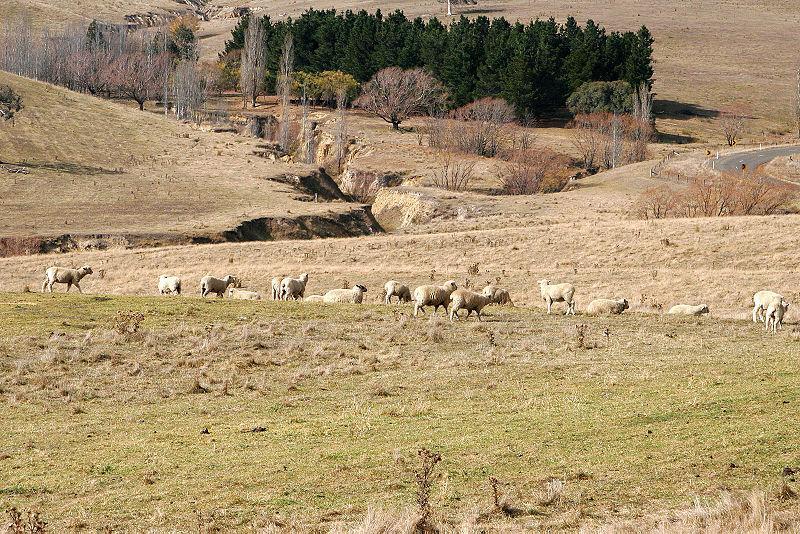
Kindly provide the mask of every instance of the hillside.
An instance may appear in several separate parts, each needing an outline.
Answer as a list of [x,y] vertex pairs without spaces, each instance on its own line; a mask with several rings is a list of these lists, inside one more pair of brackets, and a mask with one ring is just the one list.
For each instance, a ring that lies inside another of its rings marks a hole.
[[141,112],[132,107],[28,80],[0,72],[0,83],[10,84],[24,98],[25,110],[17,116],[16,123],[0,128],[0,160],[26,167],[30,174],[6,174],[0,185],[0,237],[53,236],[65,235],[144,236],[169,242],[218,238],[221,232],[235,229],[240,223],[260,218],[339,217],[361,209],[343,202],[308,202],[309,196],[273,179],[288,175],[306,175],[315,171],[314,166],[289,165],[252,156],[255,140],[229,133],[214,133],[180,124],[155,113]]

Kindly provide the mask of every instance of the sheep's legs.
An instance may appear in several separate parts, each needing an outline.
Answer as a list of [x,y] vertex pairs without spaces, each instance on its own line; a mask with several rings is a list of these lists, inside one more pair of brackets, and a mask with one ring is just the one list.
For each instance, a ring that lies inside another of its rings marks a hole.
[[65,293],[69,292],[70,289],[72,285],[72,283],[70,282],[67,283],[67,289],[66,287]]
[[760,307],[756,306],[754,306],[752,314],[753,322],[756,323],[758,322],[758,312],[760,311]]
[[78,290],[81,295],[82,293],[82,291],[78,283],[73,284],[75,285],[75,286]]
[[551,312],[552,301],[551,300],[547,300],[547,313],[550,314]]

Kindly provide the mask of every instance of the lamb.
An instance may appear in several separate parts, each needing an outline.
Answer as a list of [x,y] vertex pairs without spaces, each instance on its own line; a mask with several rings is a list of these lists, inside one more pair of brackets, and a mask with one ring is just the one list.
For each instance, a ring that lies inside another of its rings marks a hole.
[[274,277],[271,281],[271,293],[273,301],[280,300],[281,294],[281,284],[284,277]]
[[429,285],[424,285],[416,288],[413,293],[414,307],[414,317],[417,317],[419,311],[424,311],[424,307],[430,305],[434,306],[434,316],[439,306],[444,307],[446,313],[450,302],[450,297],[452,293],[458,289],[455,281],[449,280],[443,286]]
[[789,303],[782,297],[776,296],[767,302],[767,307],[765,315],[765,331],[769,332],[770,328],[773,334],[777,333],[777,329],[782,329],[782,324],[783,318],[789,307]]
[[765,321],[764,313],[767,308],[769,302],[775,298],[783,298],[783,296],[775,292],[766,290],[762,290],[755,293],[752,300],[754,305],[752,314],[754,323],[761,321]]
[[202,296],[205,297],[211,293],[216,293],[219,298],[222,298],[227,289],[231,285],[235,285],[237,281],[234,275],[227,275],[221,279],[208,275],[201,279],[200,286]]
[[493,302],[492,296],[481,293],[476,293],[466,289],[460,289],[453,292],[450,297],[451,301],[450,316],[451,323],[458,317],[458,311],[463,309],[468,310],[467,319],[474,310],[477,314],[478,321],[481,321],[481,312],[484,307]]
[[53,294],[53,284],[58,283],[68,284],[65,292],[68,292],[73,284],[78,289],[79,293],[82,293],[79,283],[83,277],[94,273],[89,265],[76,269],[52,266],[46,269],[46,277],[42,285],[42,293],[46,289]]
[[385,296],[385,304],[390,304],[393,296],[398,296],[398,302],[411,302],[411,293],[408,286],[394,280],[390,280],[384,286],[386,295]]
[[574,285],[568,283],[552,284],[550,280],[544,279],[538,281],[540,288],[542,298],[547,304],[547,313],[551,314],[551,307],[553,302],[564,302],[568,305],[565,314],[567,316],[570,312],[575,316],[575,304],[573,298],[575,291]]
[[285,277],[281,282],[280,293],[280,300],[298,300],[303,298],[305,290],[309,277],[308,273],[304,273],[298,278]]
[[679,315],[683,315],[698,316],[709,313],[709,309],[707,305],[704,304],[696,305],[678,304],[673,306],[668,310],[667,314]]
[[618,315],[630,307],[626,299],[608,299],[602,298],[591,301],[587,308],[587,313],[594,315],[608,314],[611,315]]
[[493,303],[501,305],[509,305],[513,306],[513,303],[507,290],[490,285],[488,285],[483,289],[482,294],[491,297]]
[[364,294],[367,290],[365,286],[357,284],[350,289],[334,289],[329,291],[324,294],[323,299],[323,303],[347,303],[360,304],[362,303]]
[[158,286],[159,294],[162,295],[171,294],[175,294],[180,295],[181,291],[181,280],[179,277],[167,275],[162,275],[159,277]]
[[261,300],[261,294],[257,292],[253,291],[245,290],[233,287],[228,288],[228,295],[231,299],[246,300]]

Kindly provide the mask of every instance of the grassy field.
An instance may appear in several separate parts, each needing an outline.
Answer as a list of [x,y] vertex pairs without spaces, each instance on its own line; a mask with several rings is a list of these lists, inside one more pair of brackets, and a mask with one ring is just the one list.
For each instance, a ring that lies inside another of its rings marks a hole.
[[[788,332],[767,342],[759,327],[745,321],[676,318],[637,313],[611,318],[549,316],[536,309],[493,308],[484,324],[409,318],[409,306],[326,306],[297,303],[256,303],[178,298],[1,294],[0,299],[0,388],[7,431],[0,445],[0,506],[41,510],[52,529],[193,529],[199,513],[221,528],[247,528],[279,523],[319,528],[359,519],[370,505],[400,509],[413,505],[415,450],[425,446],[443,455],[431,502],[438,517],[452,521],[475,509],[491,509],[490,475],[508,484],[502,491],[522,512],[518,518],[490,517],[485,521],[534,529],[567,528],[624,520],[642,521],[664,509],[688,504],[695,496],[714,497],[722,489],[778,486],[782,468],[798,464],[796,451],[800,369],[794,357],[800,349],[800,335]],[[145,318],[137,333],[120,333],[119,312],[142,312]],[[546,505],[546,483],[553,478],[566,482],[558,500]],[[583,342],[576,333],[578,324],[586,325]]]

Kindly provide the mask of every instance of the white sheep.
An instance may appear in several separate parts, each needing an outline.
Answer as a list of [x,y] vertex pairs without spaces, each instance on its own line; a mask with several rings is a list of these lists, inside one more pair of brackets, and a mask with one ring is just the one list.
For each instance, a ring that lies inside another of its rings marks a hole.
[[276,277],[272,278],[271,283],[271,293],[273,301],[280,300],[281,296],[281,284],[284,277]]
[[573,298],[575,291],[574,285],[568,283],[552,284],[550,280],[544,279],[538,281],[542,299],[547,303],[547,313],[551,314],[551,307],[553,302],[565,302],[567,306],[565,316],[571,312],[575,316],[575,304]]
[[159,277],[158,286],[159,294],[163,295],[170,294],[175,294],[180,295],[181,291],[181,280],[179,277],[167,275],[162,275]]
[[621,299],[608,299],[602,298],[591,301],[587,308],[587,313],[594,315],[608,314],[611,315],[619,315],[625,310],[629,308],[629,304],[627,300],[623,298]]
[[350,289],[334,289],[329,291],[324,294],[323,299],[323,303],[347,303],[360,304],[362,303],[364,294],[367,290],[365,286],[357,284]]
[[308,273],[303,273],[297,278],[285,277],[281,282],[280,299],[285,301],[290,299],[294,300],[298,300],[304,297],[305,290],[309,277]]
[[698,316],[709,313],[709,309],[707,305],[704,304],[696,305],[678,304],[673,306],[668,310],[667,314],[679,315],[683,315]]
[[752,314],[753,322],[757,323],[759,321],[765,321],[764,313],[766,310],[769,302],[776,298],[783,298],[783,296],[775,292],[767,290],[763,290],[755,293],[752,300],[753,302],[753,310]]
[[390,304],[393,296],[398,297],[398,302],[411,302],[411,293],[409,287],[397,281],[391,280],[384,285],[386,295],[384,300],[385,304]]
[[78,289],[79,293],[82,293],[79,283],[84,276],[94,274],[90,266],[84,266],[78,269],[59,267],[53,266],[46,269],[46,277],[42,286],[42,293],[47,289],[51,293],[53,293],[53,284],[58,283],[67,284],[66,292],[68,292],[73,284]]
[[509,305],[513,306],[513,303],[507,290],[493,286],[494,285],[487,285],[482,292],[483,295],[491,297],[492,303],[502,305]]
[[216,293],[218,297],[222,298],[228,287],[236,284],[237,280],[234,275],[227,275],[221,279],[208,275],[201,279],[200,284],[200,291],[202,296],[205,297],[211,293]]
[[416,288],[413,293],[414,307],[414,317],[417,317],[419,311],[424,311],[424,307],[430,305],[434,306],[434,316],[439,306],[444,307],[446,314],[450,301],[450,295],[458,289],[455,281],[449,280],[443,286],[429,285],[424,285]]
[[253,291],[246,290],[233,287],[228,288],[228,295],[231,299],[244,300],[261,300],[261,294],[257,292]]
[[765,314],[765,331],[769,332],[770,328],[773,334],[777,332],[777,329],[782,329],[782,324],[783,318],[789,307],[789,303],[782,297],[775,297],[767,303],[767,308]]
[[309,303],[321,303],[325,300],[324,299],[323,295],[311,295],[304,298],[304,302]]
[[493,302],[492,296],[474,292],[466,289],[458,289],[450,295],[451,302],[450,313],[450,320],[453,321],[458,317],[458,311],[463,309],[468,310],[467,319],[474,310],[477,314],[478,321],[481,321],[481,313],[483,308]]

